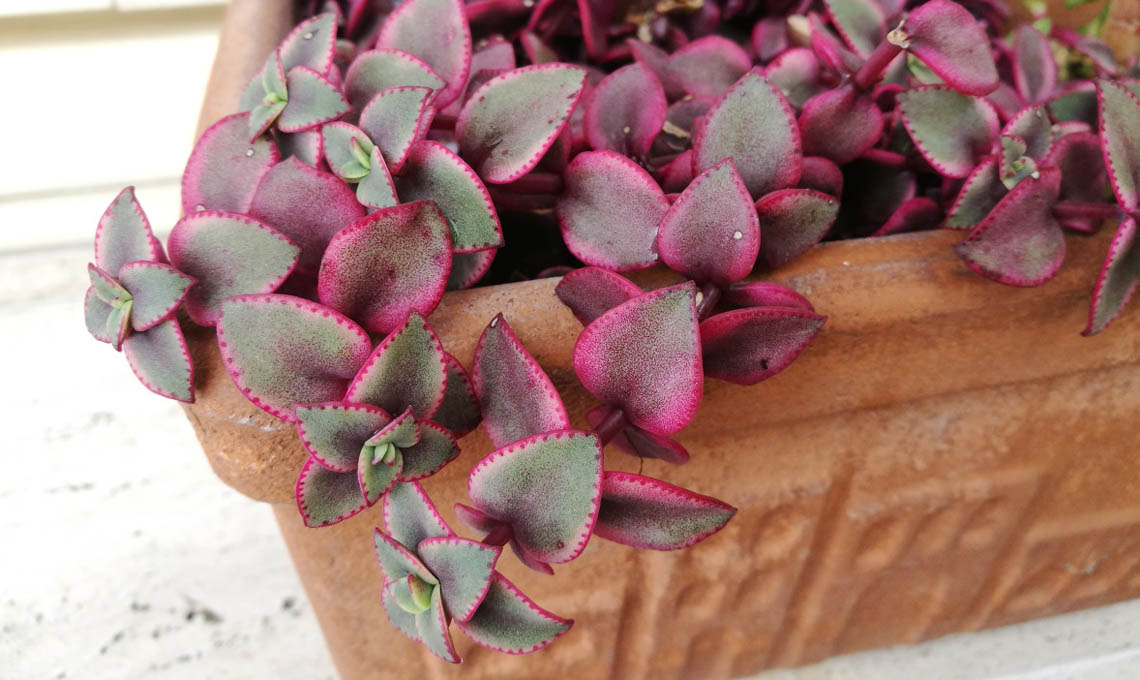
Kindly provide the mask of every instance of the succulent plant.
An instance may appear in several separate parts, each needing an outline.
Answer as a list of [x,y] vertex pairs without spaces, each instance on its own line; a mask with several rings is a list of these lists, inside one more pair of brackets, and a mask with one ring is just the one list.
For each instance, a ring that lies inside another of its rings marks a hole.
[[[328,526],[382,505],[384,526],[375,533],[384,608],[395,627],[445,661],[459,662],[450,638],[450,622],[480,645],[514,654],[542,650],[573,623],[540,608],[495,570],[506,544],[524,566],[546,574],[579,557],[593,536],[635,548],[674,550],[698,544],[724,527],[736,510],[721,500],[607,465],[608,448],[676,464],[701,461],[682,444],[684,428],[697,416],[706,379],[752,386],[785,370],[822,331],[826,320],[800,292],[762,279],[827,239],[878,237],[937,228],[960,230],[962,266],[1003,284],[1035,287],[1062,267],[1067,238],[1082,238],[1106,221],[1120,222],[1093,290],[1086,335],[1101,332],[1119,315],[1140,284],[1140,64],[1120,62],[1097,37],[1041,23],[1014,25],[1002,0],[833,0],[757,3],[734,0],[627,7],[599,0],[408,0],[394,5],[355,0],[312,0],[302,22],[269,54],[242,94],[239,111],[212,124],[199,139],[182,175],[182,218],[172,229],[165,255],[130,188],[118,196],[99,222],[85,306],[88,331],[123,352],[143,384],[165,397],[194,400],[194,367],[179,323],[214,327],[224,366],[238,390],[265,412],[295,426],[307,458],[297,472],[296,503],[307,526]],[[555,384],[519,338],[540,331],[493,317],[468,358],[450,355],[428,321],[447,290],[560,275],[554,294],[584,326],[572,349],[573,376],[594,404],[569,413]],[[454,511],[481,539],[457,536],[418,483],[460,456],[460,439],[481,425],[491,446],[468,473],[468,497]]]

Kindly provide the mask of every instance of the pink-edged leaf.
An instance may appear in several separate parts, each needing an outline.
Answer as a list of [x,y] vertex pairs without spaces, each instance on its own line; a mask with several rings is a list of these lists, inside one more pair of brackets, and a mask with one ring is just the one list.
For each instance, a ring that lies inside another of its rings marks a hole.
[[693,169],[692,152],[690,148],[679,154],[663,168],[657,172],[661,187],[666,192],[676,193],[682,191],[693,179]]
[[109,338],[110,345],[117,351],[121,351],[124,343],[131,331],[130,318],[131,310],[133,303],[130,297],[111,303],[106,322],[104,335]]
[[379,147],[372,147],[369,159],[369,172],[357,183],[356,198],[360,203],[374,209],[393,207],[399,204],[399,201],[393,179],[387,167]]
[[1004,136],[1016,136],[1026,142],[1026,154],[1037,161],[1043,160],[1051,148],[1053,141],[1052,123],[1046,110],[1041,106],[1030,106],[1021,110],[1011,119],[1006,124],[1000,133]]
[[583,69],[565,64],[555,63],[520,68],[495,77],[483,85],[472,94],[457,119],[456,132],[461,154],[486,182],[494,184],[510,183],[534,168],[562,131],[582,92],[586,75]]
[[340,121],[334,121],[321,126],[320,131],[324,156],[332,173],[344,181],[351,183],[361,181],[369,172],[371,168],[370,160],[371,152],[375,145],[366,133],[354,125]]
[[[1043,167],[1057,167],[1062,175],[1060,194],[1059,199],[1065,201],[1090,202],[1099,202],[1104,198],[1107,175],[1100,143],[1096,135],[1088,132],[1080,132],[1063,136],[1057,140],[1042,163]],[[1088,231],[1098,222],[1088,218],[1069,218],[1059,220],[1064,226]]]
[[968,176],[978,162],[993,149],[999,133],[999,117],[993,106],[983,99],[972,97],[942,86],[924,86],[900,94],[898,99],[904,125],[925,159],[941,174],[947,177],[962,178]]
[[1048,38],[1035,27],[1029,24],[1021,24],[1014,32],[1012,59],[1013,76],[1018,92],[1027,103],[1034,104],[1042,103],[1052,96],[1056,87],[1058,70]]
[[298,421],[298,432],[300,440],[308,452],[324,467],[335,472],[347,473],[356,471],[363,447],[372,435],[392,421],[391,416],[383,410],[367,404],[354,404],[339,402],[297,405],[294,412]]
[[[667,437],[649,432],[633,425],[626,425],[609,442],[628,454],[643,458],[652,458],[678,465],[688,463],[690,456],[686,449],[677,442]],[[587,412],[587,420],[592,428],[597,428],[611,411],[611,406],[601,405]]]
[[321,132],[321,127],[290,134],[278,130],[274,131],[273,136],[280,154],[281,158],[295,157],[311,167],[317,168],[321,163],[324,151],[324,147]]
[[501,546],[489,546],[473,540],[459,537],[437,537],[422,540],[415,550],[423,563],[439,581],[443,602],[447,610],[456,621],[469,621],[490,588],[495,565],[502,550]]
[[134,187],[127,187],[120,192],[101,216],[96,231],[94,248],[95,264],[113,277],[117,275],[121,267],[129,262],[140,261],[166,261],[161,245],[154,236],[147,218],[135,196]]
[[727,158],[732,158],[741,177],[754,198],[778,189],[794,186],[800,178],[802,155],[800,135],[793,111],[785,98],[756,69],[735,83],[708,112],[705,125],[694,135],[694,170],[699,173]]
[[418,482],[399,482],[384,496],[383,507],[384,522],[388,533],[393,539],[406,546],[418,546],[421,541],[428,538],[454,535]]
[[295,269],[301,249],[281,233],[267,225],[244,215],[220,211],[209,210],[186,215],[174,227],[167,242],[173,266],[198,280],[186,298],[185,309],[194,322],[206,326],[216,325],[223,300],[237,295],[274,292]]
[[451,263],[451,242],[447,219],[435,204],[429,201],[418,201],[381,209],[353,223],[336,234],[330,242],[322,260],[319,275],[318,292],[322,303],[357,320],[370,332],[388,333],[396,329],[412,311],[427,316],[434,310],[443,293]]
[[1110,47],[1103,41],[1095,37],[1086,36],[1071,29],[1054,25],[1050,32],[1050,37],[1090,59],[1101,75],[1116,76],[1119,72],[1117,61]]
[[447,429],[457,438],[462,437],[476,428],[482,420],[481,408],[474,388],[462,364],[453,355],[445,354],[447,375],[445,393],[442,401],[433,418],[435,422]]
[[537,35],[530,31],[523,31],[519,39],[527,58],[531,63],[536,65],[556,62],[560,61],[558,54]]
[[1037,174],[1037,165],[1032,158],[1027,156],[1027,143],[1019,137],[1003,136],[1000,138],[999,171],[1003,184],[1008,188],[1012,188],[1023,179]]
[[532,570],[547,575],[553,575],[554,571],[550,564],[542,561],[521,546],[517,540],[510,540],[510,546],[512,551],[523,565]]
[[462,94],[468,78],[472,55],[471,33],[460,0],[408,0],[397,7],[386,19],[377,40],[377,47],[398,49],[421,58],[445,83],[433,104],[441,109]]
[[280,46],[280,55],[283,67],[287,71],[296,66],[305,66],[321,74],[326,74],[333,65],[337,28],[337,14],[333,12],[325,12],[299,23],[282,42]]
[[839,201],[833,196],[809,189],[786,189],[768,194],[757,201],[755,208],[758,216],[762,237],[760,248],[760,258],[771,268],[779,267],[805,252],[821,240],[833,224],[838,213]]
[[425,87],[409,87],[393,87],[378,93],[361,112],[359,126],[380,150],[391,172],[398,174],[410,152],[413,144],[423,138],[430,126],[434,111],[429,105],[432,90]]
[[697,177],[673,203],[660,222],[658,244],[662,261],[669,267],[700,284],[711,283],[718,287],[725,287],[747,276],[754,266],[761,242],[760,226],[753,202],[731,159],[727,159],[710,168]]
[[582,331],[573,350],[573,367],[582,384],[602,402],[623,410],[631,423],[657,434],[672,434],[685,427],[694,416],[701,400],[703,383],[695,301],[695,285],[691,282],[646,293],[606,312]]
[[586,106],[584,122],[587,138],[594,149],[614,151],[631,157],[642,158],[647,157],[651,145],[665,122],[667,104],[663,88],[654,74],[642,64],[634,63],[618,69],[600,82]]
[[412,447],[420,441],[422,434],[422,426],[415,420],[414,413],[410,407],[382,427],[375,430],[364,442],[364,446],[368,448],[368,454],[364,454],[362,448],[362,455],[371,455],[371,459],[376,463],[385,458],[383,448],[390,444],[397,448],[404,449]]
[[382,604],[391,623],[409,638],[415,642],[422,642],[416,625],[416,615],[409,613],[398,605],[396,593],[402,589],[407,590],[406,580],[386,582],[382,591]]
[[722,529],[735,514],[737,509],[712,497],[701,495],[663,481],[626,472],[608,471],[604,475],[602,505],[595,533],[605,539],[637,548],[660,550],[674,550],[692,546]]
[[986,277],[1008,285],[1023,286],[1035,286],[1047,281],[1059,270],[1065,255],[1065,243],[1061,227],[1050,212],[1059,194],[1061,178],[1060,171],[1055,168],[1041,169],[1039,178],[1027,178],[1013,188],[955,249],[971,269]]
[[808,345],[823,326],[826,317],[807,310],[769,307],[750,307],[717,314],[703,321],[700,326],[704,371],[706,376],[737,384],[751,385],[771,377],[791,364]]
[[814,312],[814,307],[808,299],[794,290],[780,284],[765,282],[736,283],[724,292],[722,299],[726,304],[735,307],[780,307],[804,310]]
[[888,236],[894,234],[933,229],[942,221],[943,213],[941,206],[935,201],[925,196],[921,196],[912,199],[901,205],[897,211],[878,229],[870,235],[874,237]]
[[468,492],[475,507],[484,513],[511,525],[515,542],[539,560],[548,564],[572,561],[585,547],[595,523],[601,491],[602,467],[602,450],[596,435],[572,429],[535,435],[498,449],[479,461],[472,469],[468,481]]
[[862,155],[876,144],[882,134],[883,118],[881,110],[869,96],[857,92],[852,85],[848,84],[835,89],[823,92],[804,103],[799,121],[804,153],[828,158],[838,164],[846,164]]
[[930,0],[911,11],[903,23],[903,35],[891,40],[903,46],[922,61],[947,84],[962,93],[982,96],[992,91],[998,86],[998,75],[985,30],[964,7],[950,0]]
[[873,0],[825,0],[827,14],[847,44],[860,56],[865,58],[870,55],[886,35],[886,18],[880,6]]
[[345,399],[351,402],[372,404],[392,413],[400,413],[411,407],[419,420],[431,419],[445,396],[447,378],[445,353],[438,337],[420,315],[411,313],[406,320],[380,343],[359,370],[348,389]]
[[1092,296],[1087,326],[1082,333],[1087,336],[1099,333],[1119,316],[1140,285],[1140,239],[1137,239],[1137,220],[1133,217],[1127,217],[1121,223],[1111,243],[1102,269],[1098,277]]
[[651,266],[657,261],[656,242],[658,224],[670,205],[660,187],[646,171],[626,157],[610,150],[578,153],[564,175],[565,188],[556,205],[556,213],[565,243],[572,253],[585,263],[618,271],[627,271]]
[[541,608],[499,573],[495,571],[490,587],[480,606],[469,620],[456,622],[458,627],[471,639],[482,646],[498,651],[513,654],[525,654],[543,649],[569,630],[574,621],[559,617]]
[[954,229],[964,229],[971,228],[980,223],[1008,192],[1000,177],[998,156],[990,156],[981,162],[968,176],[952,206],[949,210],[945,226]]
[[811,189],[837,197],[842,194],[843,184],[843,173],[834,162],[826,158],[820,157],[804,157],[801,176],[798,188]]
[[144,386],[159,395],[189,403],[194,402],[194,370],[188,347],[178,322],[172,319],[161,323],[146,331],[133,333],[126,337],[122,345],[123,352],[133,372]]
[[277,164],[266,174],[254,195],[249,211],[250,216],[277,229],[302,249],[297,267],[300,271],[314,273],[319,269],[321,258],[332,236],[365,215],[365,210],[356,199],[353,190],[331,174],[314,169],[295,157],[291,157]]
[[416,615],[416,622],[421,641],[431,652],[444,661],[451,663],[460,663],[461,659],[454,649],[449,632],[449,623],[442,599],[441,587],[432,588],[430,604],[428,609]]
[[455,503],[453,509],[456,515],[461,521],[475,531],[482,533],[489,533],[504,524],[496,519],[476,509],[460,503]]
[[113,304],[130,300],[131,296],[130,292],[108,272],[89,262],[88,267],[88,274],[91,285],[99,299],[108,304]]
[[183,212],[188,214],[197,210],[212,209],[245,212],[249,207],[257,187],[264,175],[278,162],[280,155],[276,145],[268,137],[259,137],[250,143],[248,132],[248,113],[240,113],[223,118],[206,130],[198,140],[184,170],[181,183]]
[[[438,583],[438,579],[413,550],[376,528],[373,533],[375,553],[386,581],[405,581],[410,574],[429,584]],[[425,540],[441,540],[438,538]]]
[[355,471],[346,473],[332,471],[322,466],[315,457],[310,456],[301,471],[296,486],[296,497],[298,508],[306,526],[314,528],[335,524],[359,513],[368,507],[360,489]]
[[432,141],[420,141],[413,146],[400,175],[396,179],[397,192],[403,201],[433,200],[446,217],[449,225],[453,251],[467,253],[499,247],[503,244],[501,225],[492,200],[483,183],[468,164],[440,143]]
[[670,100],[679,98],[685,94],[684,89],[673,77],[669,67],[670,54],[653,44],[632,38],[626,41],[636,62],[644,65],[653,72],[664,87],[667,96]]
[[1077,81],[1064,84],[1061,93],[1047,104],[1047,108],[1054,119],[1059,122],[1082,121],[1092,126],[1097,122],[1097,89],[1095,81]]
[[126,290],[130,292],[132,300],[132,307],[130,315],[131,325],[134,331],[145,331],[173,317],[189,290],[197,282],[194,278],[169,265],[156,262],[139,261],[126,264],[119,271],[119,281]]
[[810,29],[809,42],[811,48],[819,58],[821,62],[828,70],[840,74],[852,73],[857,71],[862,62],[859,56],[849,50],[845,46],[829,29],[818,14],[811,12],[808,16],[808,28]]
[[765,70],[765,76],[787,99],[790,104],[798,109],[808,100],[826,90],[826,87],[820,79],[821,69],[819,61],[814,52],[806,48],[792,48],[779,55]]
[[[344,94],[355,111],[362,111],[376,94],[384,90],[401,86],[415,86],[431,88],[437,94],[444,86],[444,81],[429,65],[419,58],[405,51],[396,49],[379,49],[361,53],[353,60],[345,75]],[[435,99],[437,95],[433,95],[433,104],[437,103]]]
[[546,432],[569,428],[569,420],[559,394],[542,368],[527,351],[501,314],[493,318],[482,334],[475,349],[472,376],[475,390],[482,408],[483,426],[494,446],[502,447],[522,439]]
[[788,47],[788,34],[786,18],[782,16],[772,16],[760,20],[755,23],[751,34],[751,44],[755,55],[760,62],[767,63],[786,51]]
[[[474,286],[489,270],[497,252],[496,248],[490,248],[485,250],[468,253],[457,252],[453,253],[452,264],[446,287],[446,291],[462,290]],[[453,233],[453,249],[456,236]]]
[[585,326],[610,309],[638,296],[644,292],[637,285],[620,275],[598,267],[586,267],[568,272],[556,286],[555,293],[563,304],[567,306],[578,320]]
[[369,336],[353,322],[332,310],[307,300],[285,295],[237,295],[224,301],[217,331],[223,361],[234,383],[251,402],[271,414],[288,422],[298,422],[293,406],[339,400],[343,397],[350,381],[367,359],[371,346]]
[[84,305],[85,324],[90,334],[99,341],[110,343],[111,337],[107,330],[107,324],[111,314],[112,306],[101,299],[97,293],[94,286],[90,286],[85,294]]
[[337,87],[320,74],[306,67],[298,66],[287,72],[288,102],[276,119],[277,128],[286,133],[294,133],[311,129],[321,124],[335,119],[350,110],[350,106]]
[[716,98],[722,95],[751,68],[751,60],[746,52],[733,41],[719,35],[710,35],[698,39],[680,48],[669,57],[667,68],[672,79],[686,92],[695,97]]
[[1128,212],[1136,211],[1140,201],[1140,101],[1129,89],[1118,83],[1102,80],[1097,87],[1099,119],[1099,134],[1111,185],[1118,202]]
[[460,454],[460,450],[452,433],[442,426],[430,421],[420,423],[420,437],[417,443],[402,450],[403,467],[399,477],[399,481],[413,481],[425,478],[435,474]]
[[374,505],[402,477],[403,467],[403,457],[398,449],[392,460],[374,460],[372,456],[366,455],[359,455],[356,475],[358,490],[368,507]]

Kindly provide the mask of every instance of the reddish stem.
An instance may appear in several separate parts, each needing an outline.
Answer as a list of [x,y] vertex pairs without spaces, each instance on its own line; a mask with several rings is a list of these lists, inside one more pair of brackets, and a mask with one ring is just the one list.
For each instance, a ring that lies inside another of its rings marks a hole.
[[1052,211],[1053,216],[1059,219],[1088,219],[1107,220],[1120,219],[1123,213],[1116,204],[1069,201],[1061,201],[1054,204]]
[[712,314],[721,297],[721,289],[715,285],[710,283],[705,283],[700,290],[700,300],[697,306],[697,312],[698,320],[703,320]]
[[881,80],[886,70],[895,57],[901,52],[902,48],[884,39],[876,48],[859,69],[852,78],[852,82],[859,90],[868,90]]
[[495,546],[502,546],[508,543],[513,537],[513,530],[511,525],[506,523],[500,523],[482,540],[483,544]]
[[609,407],[605,415],[594,430],[603,445],[607,444],[625,428],[629,423],[624,413],[620,408]]

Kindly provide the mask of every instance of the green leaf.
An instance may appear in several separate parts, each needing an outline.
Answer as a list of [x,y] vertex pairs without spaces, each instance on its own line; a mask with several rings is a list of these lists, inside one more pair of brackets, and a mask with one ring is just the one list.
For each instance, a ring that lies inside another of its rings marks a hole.
[[417,546],[417,552],[423,563],[439,581],[443,602],[450,614],[458,621],[469,620],[485,597],[490,586],[494,568],[501,551],[501,546],[491,546],[469,539],[457,537],[439,537],[424,540]]

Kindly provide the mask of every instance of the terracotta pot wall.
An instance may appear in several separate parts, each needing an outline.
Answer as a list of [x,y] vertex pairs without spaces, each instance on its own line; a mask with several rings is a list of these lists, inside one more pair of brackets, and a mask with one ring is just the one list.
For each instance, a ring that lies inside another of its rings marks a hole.
[[[186,408],[211,464],[227,485],[272,504],[342,678],[611,678],[619,680],[739,677],[770,666],[798,664],[848,651],[999,625],[1140,596],[1140,314],[1132,313],[1092,340],[1081,337],[1091,284],[1112,233],[1108,229],[1093,238],[1071,238],[1066,266],[1052,282],[1026,291],[987,282],[964,267],[950,248],[962,236],[940,232],[823,245],[770,278],[804,291],[830,320],[817,341],[784,374],[748,389],[709,380],[698,419],[680,437],[695,459],[682,468],[648,460],[641,471],[729,501],[741,509],[727,528],[695,549],[673,553],[637,551],[595,539],[579,559],[546,578],[503,558],[501,569],[540,604],[577,622],[571,631],[544,653],[515,658],[479,648],[454,631],[463,666],[442,664],[391,627],[379,605],[380,573],[371,554],[371,529],[382,521],[377,508],[328,529],[305,529],[293,503],[293,486],[304,455],[292,429],[253,407],[236,391],[221,365],[212,331],[190,333],[199,380],[199,403]],[[481,327],[499,310],[553,377],[577,426],[591,401],[576,383],[568,359],[580,326],[553,296],[554,279],[450,293],[430,319],[451,352],[468,362]],[[203,124],[235,109],[239,89],[288,27],[286,1],[233,0],[203,112]],[[424,485],[456,529],[451,503],[465,499],[465,473],[491,446],[480,432],[462,439],[463,456]],[[616,452],[607,455],[607,467],[638,471],[640,462]],[[642,284],[664,284],[669,274],[648,272]],[[252,35],[235,26],[263,26]]]

